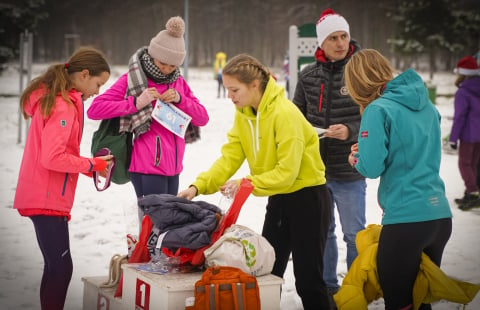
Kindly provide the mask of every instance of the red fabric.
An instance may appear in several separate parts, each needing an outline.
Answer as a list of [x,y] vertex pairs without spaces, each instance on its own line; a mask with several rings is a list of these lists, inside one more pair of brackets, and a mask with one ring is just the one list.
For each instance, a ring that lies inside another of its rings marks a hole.
[[328,8],[324,10],[321,14],[320,18],[321,18],[327,15],[334,14],[338,14],[332,10],[334,9]]
[[99,172],[106,170],[108,165],[107,161],[104,160],[100,158],[96,157],[95,157],[91,160],[93,161],[92,165],[93,163],[92,171],[101,171]]
[[[244,178],[241,182],[239,190],[236,194],[231,206],[225,215],[221,220],[219,225],[219,229],[212,233],[210,244],[197,250],[193,250],[184,248],[179,248],[175,253],[168,249],[162,247],[162,252],[169,257],[180,257],[180,264],[189,263],[194,266],[199,266],[203,264],[205,259],[204,255],[204,251],[214,244],[223,234],[225,230],[237,221],[241,208],[253,190],[253,186],[250,180]],[[138,263],[149,262],[151,258],[148,249],[147,244],[153,224],[149,216],[145,216],[142,222],[142,227],[138,243],[135,247],[132,254],[127,263]],[[123,275],[118,285],[114,297],[122,297]]]
[[466,56],[459,60],[459,61],[457,64],[457,68],[461,68],[468,69],[472,70],[479,69],[479,67],[475,58],[471,56]]
[[224,217],[222,219],[218,230],[212,233],[211,241],[210,245],[208,245],[195,251],[191,260],[191,264],[197,266],[203,264],[205,259],[204,255],[204,251],[210,247],[216,241],[221,237],[226,229],[236,222],[238,218],[241,208],[248,197],[253,190],[253,186],[250,180],[246,179],[242,179],[239,191],[236,194],[231,206]]
[[73,205],[79,172],[89,172],[91,165],[89,158],[80,156],[80,147],[84,121],[82,94],[74,89],[67,92],[68,102],[61,96],[57,95],[51,114],[47,117],[42,113],[41,104],[41,98],[46,94],[46,90],[42,87],[32,92],[25,107],[25,113],[32,117],[24,149],[13,206],[14,209],[38,209],[47,208],[56,210],[64,214],[69,214]]
[[29,217],[32,216],[42,215],[51,216],[64,216],[68,217],[68,221],[70,221],[71,217],[71,213],[64,212],[48,209],[37,208],[33,208],[31,209],[19,209],[18,211],[20,215]]
[[[144,216],[142,223],[140,238],[131,255],[128,260],[128,263],[138,263],[149,262],[151,258],[148,249],[147,244],[151,229],[153,225],[151,220],[149,216]],[[123,278],[123,274],[116,289],[114,297],[122,297]]]

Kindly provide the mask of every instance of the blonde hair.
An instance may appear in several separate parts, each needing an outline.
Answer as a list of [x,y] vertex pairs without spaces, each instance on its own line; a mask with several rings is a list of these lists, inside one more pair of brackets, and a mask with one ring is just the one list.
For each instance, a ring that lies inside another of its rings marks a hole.
[[99,76],[104,72],[110,73],[110,68],[103,54],[99,51],[91,47],[81,47],[75,52],[65,64],[56,64],[49,66],[46,72],[38,77],[32,80],[22,94],[20,101],[20,107],[25,119],[31,117],[25,112],[25,108],[33,91],[43,87],[47,90],[40,100],[41,112],[44,117],[48,117],[51,113],[55,104],[55,98],[59,93],[66,102],[71,103],[67,93],[69,89],[73,86],[70,77],[71,74],[87,69],[91,76]]
[[255,80],[260,80],[260,89],[262,93],[264,92],[271,75],[270,71],[258,60],[252,56],[245,54],[240,54],[235,56],[230,60],[227,63],[223,69],[222,74],[232,76],[242,83],[247,84],[247,85],[251,83]]
[[388,60],[380,53],[376,50],[372,49],[363,49],[354,54],[345,66],[344,75],[345,83],[350,96],[360,107],[361,112],[374,100],[382,95],[386,83],[393,79],[395,71]]

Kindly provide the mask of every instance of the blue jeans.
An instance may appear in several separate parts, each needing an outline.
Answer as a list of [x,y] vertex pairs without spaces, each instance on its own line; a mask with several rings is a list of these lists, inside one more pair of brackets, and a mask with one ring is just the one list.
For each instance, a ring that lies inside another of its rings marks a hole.
[[336,225],[335,222],[335,214],[334,210],[336,205],[338,212],[342,230],[344,236],[343,239],[346,243],[347,251],[347,268],[349,269],[354,259],[358,255],[355,242],[357,232],[365,228],[366,218],[365,214],[366,212],[365,200],[366,192],[366,181],[364,179],[355,181],[337,181],[327,180],[327,185],[332,198],[332,214],[324,256],[324,272],[323,277],[328,289],[336,291],[339,287],[337,276],[338,248],[335,232]]

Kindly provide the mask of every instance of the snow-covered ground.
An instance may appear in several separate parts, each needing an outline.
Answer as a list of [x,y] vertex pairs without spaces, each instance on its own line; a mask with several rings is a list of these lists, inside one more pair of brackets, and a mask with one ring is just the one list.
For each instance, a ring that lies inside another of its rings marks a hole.
[[[22,134],[19,136],[19,118],[18,107],[19,77],[17,68],[13,65],[0,75],[0,157],[0,309],[39,309],[39,290],[43,266],[43,260],[37,244],[32,222],[27,218],[21,217],[12,207],[25,136],[25,123],[22,119]],[[89,276],[107,275],[110,258],[116,253],[127,254],[126,233],[138,233],[135,193],[131,184],[111,186],[107,191],[97,193],[91,179],[81,175],[69,226],[71,249],[74,265],[74,271],[67,298],[65,309],[74,310],[82,308],[83,287],[82,277]],[[441,174],[446,184],[447,195],[451,203],[453,214],[453,232],[445,251],[442,268],[447,274],[466,281],[480,283],[480,248],[478,239],[480,235],[480,209],[464,212],[456,208],[453,199],[462,195],[464,188],[458,171],[456,155],[444,154],[442,161]],[[217,83],[210,69],[189,68],[189,85],[208,110],[211,122],[201,130],[202,140],[187,146],[183,172],[180,179],[180,189],[184,189],[195,178],[198,173],[207,169],[219,154],[220,147],[226,140],[226,133],[232,123],[234,107],[229,99],[217,98]],[[454,75],[447,72],[436,74],[433,82],[437,87],[437,94],[451,96],[437,96],[437,106],[443,117],[442,124],[443,136],[449,132],[453,111]],[[264,218],[266,198],[250,196],[244,206],[237,222],[260,232]],[[292,267],[290,263],[286,273],[281,299],[281,308],[287,310],[302,309],[301,302],[295,291]],[[367,181],[367,223],[380,223],[381,213],[376,201],[377,179]],[[80,154],[90,156],[91,137],[99,122],[86,119]],[[338,272],[342,278],[346,274],[345,247],[339,232],[339,265]],[[114,67],[111,77],[106,87],[115,81],[118,76],[125,71],[126,67]],[[459,309],[458,305],[445,302],[434,304],[434,309]],[[216,204],[220,203],[220,195],[216,194],[197,198]],[[480,309],[480,296],[477,296],[467,309]],[[379,300],[370,305],[368,309],[383,309],[383,302]],[[33,77],[46,67],[35,65]],[[236,175],[243,176],[248,172],[244,165]],[[87,100],[86,107],[91,103]],[[426,79],[428,74],[422,74]]]

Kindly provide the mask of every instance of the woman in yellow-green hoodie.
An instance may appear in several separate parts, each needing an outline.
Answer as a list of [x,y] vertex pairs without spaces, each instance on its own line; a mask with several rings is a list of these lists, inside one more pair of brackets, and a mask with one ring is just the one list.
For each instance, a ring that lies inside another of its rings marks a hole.
[[257,196],[268,196],[267,208],[262,234],[274,247],[276,258],[272,273],[282,278],[291,252],[295,273],[297,291],[302,300],[304,309],[329,309],[327,292],[323,277],[323,256],[330,219],[330,197],[325,182],[325,166],[320,156],[318,134],[295,105],[285,97],[285,89],[277,85],[269,70],[256,59],[246,54],[240,54],[231,59],[223,69],[223,82],[228,92],[228,96],[237,107],[233,126],[228,134],[228,142],[221,148],[221,154],[208,171],[201,173],[189,188],[179,193],[179,196],[190,199],[200,194],[210,194],[220,191],[225,195],[235,195],[241,180],[230,180],[246,159],[250,169],[250,174],[244,177],[250,180],[254,187],[253,194]]

